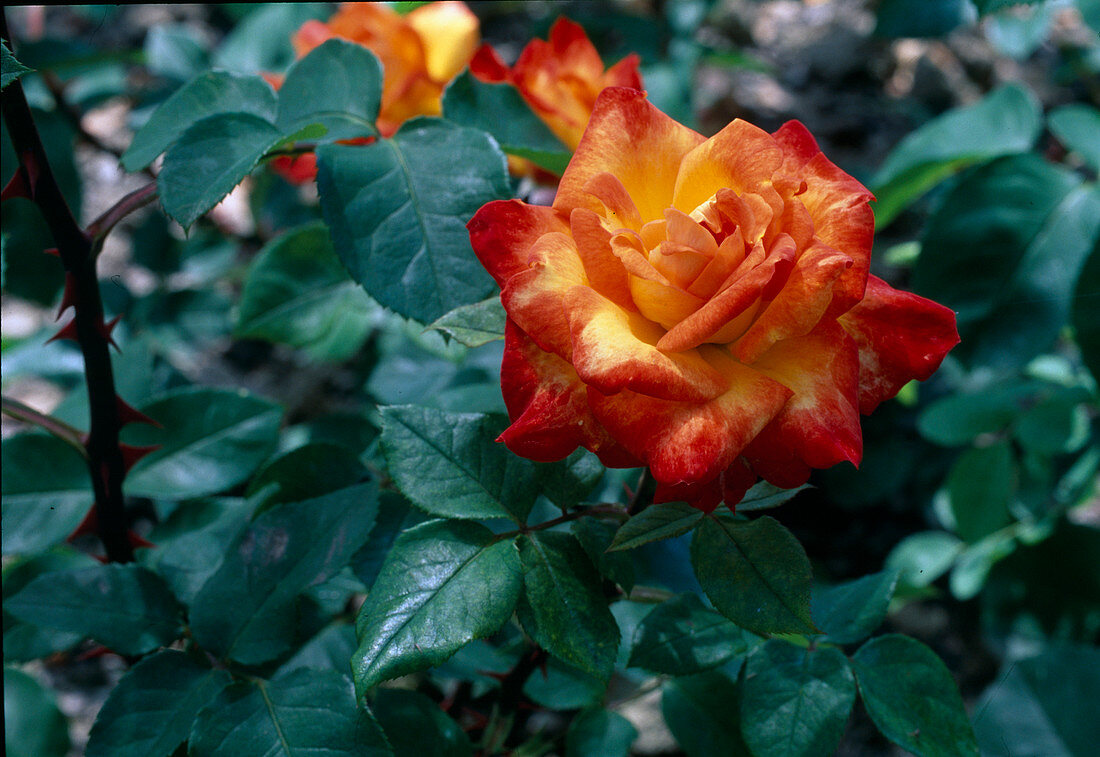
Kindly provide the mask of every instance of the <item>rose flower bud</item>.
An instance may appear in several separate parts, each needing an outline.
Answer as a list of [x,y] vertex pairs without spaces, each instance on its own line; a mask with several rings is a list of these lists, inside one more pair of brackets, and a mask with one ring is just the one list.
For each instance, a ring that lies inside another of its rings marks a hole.
[[369,2],[347,3],[325,23],[315,20],[306,22],[294,36],[293,43],[299,58],[329,39],[340,38],[365,46],[379,58],[384,72],[383,88],[378,127],[383,136],[391,136],[404,121],[419,115],[437,116],[441,114],[443,92],[447,84],[465,68],[474,53],[479,41],[479,21],[462,1],[434,2],[420,7],[402,16],[384,4]]
[[[640,90],[644,87],[638,69],[639,57],[632,53],[606,70],[603,61],[581,26],[563,17],[551,27],[548,41],[533,39],[524,49],[513,67],[508,68],[489,44],[483,45],[470,62],[471,73],[480,80],[492,83],[505,82],[514,86],[531,109],[570,150],[574,150],[580,142],[598,95],[605,87],[618,86]],[[514,173],[532,173],[532,164],[523,160],[510,160]]]
[[599,96],[586,131],[562,179],[552,208],[502,200],[484,205],[468,224],[474,251],[499,285],[508,317],[501,386],[512,423],[499,438],[515,453],[539,461],[557,461],[583,445],[610,467],[648,466],[658,484],[656,501],[684,500],[709,512],[723,500],[732,508],[759,477],[785,488],[805,483],[812,469],[862,459],[860,413],[868,413],[912,379],[927,379],[958,340],[953,311],[924,298],[896,290],[868,272],[874,225],[870,192],[827,159],[803,124],[792,120],[772,135],[738,119],[709,140],[664,115],[634,89],[608,88]]

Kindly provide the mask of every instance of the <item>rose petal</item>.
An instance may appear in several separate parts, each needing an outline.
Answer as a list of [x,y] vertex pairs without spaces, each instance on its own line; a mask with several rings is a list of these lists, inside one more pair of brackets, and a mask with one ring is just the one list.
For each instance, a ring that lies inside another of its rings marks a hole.
[[[768,255],[763,261],[754,267],[742,272],[752,262],[751,255],[731,276],[733,283],[713,297],[703,306],[668,331],[658,342],[658,349],[668,352],[678,352],[695,347],[714,338],[721,331],[729,339],[727,327],[757,303],[766,287],[776,278],[784,279],[795,262],[795,251],[792,239],[784,238]],[[747,327],[748,322],[737,322],[742,328]]]
[[469,64],[470,72],[475,78],[488,83],[498,83],[511,81],[511,71],[500,57],[490,45],[484,43],[474,54]]
[[605,212],[601,214],[607,221],[611,229],[628,228],[635,230],[640,230],[642,226],[638,210],[626,189],[618,178],[607,172],[603,172],[591,177],[584,186],[584,190],[599,200],[604,206]]
[[711,513],[723,500],[732,511],[756,480],[756,476],[740,456],[729,467],[713,480],[702,483],[658,484],[653,499],[654,503],[677,501],[684,501],[705,512]]
[[932,301],[914,294],[897,290],[874,275],[868,277],[866,293],[861,302],[839,319],[839,323],[854,337],[859,349],[860,373],[859,400],[861,413],[870,413],[883,401],[892,397],[911,379],[924,380],[930,377],[940,365],[947,352],[959,342],[954,312]]
[[502,290],[501,300],[508,315],[546,351],[552,352],[567,360],[572,361],[572,344],[569,321],[563,308],[567,294],[578,285],[587,288],[588,281],[574,241],[567,233],[551,232],[538,238],[529,251],[526,269],[509,278]]
[[437,82],[447,83],[464,69],[474,53],[479,39],[479,20],[464,3],[457,0],[447,0],[418,6],[404,17],[423,40],[428,74]]
[[509,318],[505,332],[505,347],[501,370],[502,391],[512,424],[498,437],[510,450],[523,457],[542,462],[562,459],[581,445],[605,435],[589,409],[586,388],[570,365],[559,357],[542,350]]
[[808,334],[825,314],[833,298],[833,285],[842,274],[852,266],[852,260],[846,255],[819,243],[802,252],[782,287],[736,344],[735,353],[742,362],[752,364],[779,341]]
[[858,408],[859,386],[859,353],[855,342],[835,321],[824,321],[811,334],[779,342],[751,366],[792,390],[794,395],[779,414],[765,428],[746,455],[751,461],[756,454],[772,460],[783,459],[789,452],[806,465],[815,468],[826,468],[844,460],[858,465],[862,455],[862,440]]
[[744,121],[737,119],[686,155],[676,178],[674,198],[670,205],[689,213],[705,203],[723,188],[731,189],[739,194],[756,191],[768,182],[783,160],[783,153],[770,134]]
[[574,286],[564,300],[572,338],[572,364],[584,382],[595,387],[607,395],[626,389],[666,400],[703,401],[721,394],[727,387],[725,377],[694,351],[670,356],[653,347],[663,330],[638,314],[625,311],[589,287]]
[[644,92],[620,87],[608,87],[597,98],[584,135],[563,176],[554,203],[556,209],[569,211],[577,207],[585,207],[600,213],[603,206],[583,189],[593,176],[606,172],[618,177],[632,199],[643,222],[662,218],[664,209],[672,205],[672,193],[681,160],[694,147],[705,140],[702,136],[665,115],[647,101]]
[[552,232],[567,232],[569,228],[566,218],[549,207],[530,205],[518,200],[492,201],[482,207],[467,224],[473,249],[478,258],[501,287],[514,275],[528,268],[527,262],[531,248],[542,235]]
[[631,53],[606,70],[603,80],[604,87],[619,86],[640,90],[644,89],[641,75],[639,71],[640,57],[635,53]]
[[816,155],[821,152],[816,140],[805,126],[797,120],[789,120],[773,133],[773,137],[783,150],[800,162],[799,165],[803,165]]
[[726,392],[706,402],[673,402],[627,391],[608,396],[592,387],[589,392],[589,403],[600,423],[634,455],[649,465],[656,480],[666,484],[702,483],[712,480],[732,464],[743,448],[777,414],[792,395],[791,390],[767,376],[720,354],[721,349],[710,347],[699,350],[710,358],[729,384]]
[[636,310],[629,287],[627,274],[622,262],[612,251],[611,242],[612,234],[604,225],[599,215],[587,209],[577,208],[570,215],[570,228],[586,273],[592,287],[621,307],[630,310]]

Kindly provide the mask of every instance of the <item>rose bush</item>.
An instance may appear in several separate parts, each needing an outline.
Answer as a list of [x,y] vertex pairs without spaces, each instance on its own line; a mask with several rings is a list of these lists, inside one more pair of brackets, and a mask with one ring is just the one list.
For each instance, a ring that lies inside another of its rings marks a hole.
[[470,63],[471,73],[480,80],[493,83],[505,82],[513,85],[533,111],[568,148],[575,149],[580,142],[598,95],[605,87],[618,86],[641,90],[643,86],[638,68],[639,56],[632,53],[606,70],[598,52],[580,25],[562,17],[551,28],[548,41],[536,39],[529,42],[512,68],[507,67],[491,46],[486,44],[479,48]]
[[500,200],[484,206],[468,224],[474,251],[499,285],[508,318],[502,372],[503,393],[512,423],[500,438],[515,453],[539,461],[558,460],[583,445],[610,467],[649,466],[658,484],[657,501],[685,500],[707,511],[724,499],[732,507],[759,476],[783,488],[805,483],[811,470],[862,459],[859,413],[868,413],[912,379],[927,379],[958,340],[953,312],[927,299],[894,289],[868,272],[874,222],[870,192],[828,160],[804,126],[792,120],[772,135],[738,119],[709,140],[664,115],[635,90],[612,86],[599,95],[591,120],[563,177],[551,208]]

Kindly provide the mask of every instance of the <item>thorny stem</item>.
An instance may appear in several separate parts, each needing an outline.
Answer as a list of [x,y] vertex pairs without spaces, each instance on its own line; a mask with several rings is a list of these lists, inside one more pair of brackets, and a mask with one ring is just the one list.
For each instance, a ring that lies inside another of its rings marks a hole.
[[[50,229],[66,274],[66,302],[74,305],[73,335],[80,346],[83,355],[90,410],[90,431],[84,443],[95,496],[96,532],[103,544],[109,561],[130,562],[134,557],[125,514],[122,484],[127,468],[119,440],[122,418],[109,352],[110,334],[104,320],[104,312],[95,269],[94,238],[81,228],[64,198],[53,174],[20,82],[14,81],[5,88],[2,99],[2,111],[19,164],[17,169],[31,199],[39,208]],[[10,40],[5,16],[0,15],[3,37]]]
[[549,529],[561,524],[579,519],[583,517],[597,515],[607,515],[619,518],[625,519],[625,514],[621,506],[610,504],[595,505],[567,513],[559,517],[531,526],[525,526],[520,529],[501,533],[496,536],[497,540],[512,538],[521,534]]

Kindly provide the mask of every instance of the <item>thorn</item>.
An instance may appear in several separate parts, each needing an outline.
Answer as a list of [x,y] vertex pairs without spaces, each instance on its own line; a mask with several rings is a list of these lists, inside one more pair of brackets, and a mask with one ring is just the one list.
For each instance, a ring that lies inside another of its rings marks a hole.
[[163,428],[162,424],[141,412],[135,409],[116,395],[116,400],[117,410],[120,421],[120,425],[126,425],[132,423],[143,423],[151,425],[158,428]]
[[43,252],[48,255],[56,257],[60,257],[60,253],[58,248],[54,247],[50,248],[46,248]]
[[97,533],[98,518],[97,511],[97,505],[93,504],[88,511],[78,526],[66,537],[66,541],[71,543],[81,536]]
[[31,199],[31,195],[25,179],[23,171],[21,167],[17,167],[15,173],[0,194],[0,202],[19,197],[27,199]]
[[76,292],[77,292],[75,276],[69,271],[65,271],[64,278],[64,289],[60,305],[55,320],[56,322],[67,309],[76,305]]
[[502,682],[504,681],[508,674],[506,673],[497,672],[485,670],[477,670],[476,673]]
[[26,172],[26,183],[32,198],[35,193],[39,177],[39,166],[33,150],[28,149],[23,152],[21,157],[21,161],[23,168]]
[[[97,645],[79,654],[75,659],[75,661],[80,662],[101,657],[105,655],[114,653],[112,650],[105,646],[101,645]],[[95,559],[101,559],[97,555]]]
[[102,325],[100,332],[109,344],[115,347],[115,349],[121,352],[120,348],[113,338],[112,334],[114,329],[122,318],[121,313]]
[[137,534],[132,530],[128,530],[126,535],[132,548],[155,548],[157,545],[145,539]]
[[46,344],[58,340],[67,340],[78,341],[76,325],[76,319],[74,318],[64,326],[52,337],[46,341]]
[[161,448],[162,445],[141,446],[137,446],[120,443],[119,447],[123,457],[124,467],[127,472],[141,459],[147,455]]

